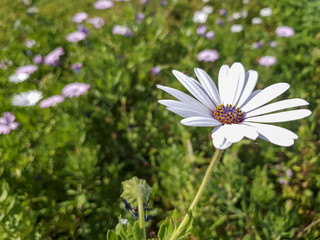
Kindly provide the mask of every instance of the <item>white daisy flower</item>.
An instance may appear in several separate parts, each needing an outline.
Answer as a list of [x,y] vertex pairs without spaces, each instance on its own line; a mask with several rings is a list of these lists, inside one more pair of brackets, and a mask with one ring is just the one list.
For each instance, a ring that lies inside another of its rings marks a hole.
[[213,11],[213,7],[211,6],[205,6],[202,8],[202,12],[203,12],[208,15],[212,13]]
[[38,101],[42,99],[42,93],[39,91],[35,90],[31,90],[27,92],[22,92],[13,96],[12,101],[12,105],[15,106],[34,106]]
[[272,9],[267,7],[268,8],[264,8],[260,10],[260,14],[262,17],[266,17],[271,15],[272,13]]
[[289,121],[304,118],[310,115],[312,111],[305,109],[292,110],[283,112],[275,112],[277,111],[290,108],[308,105],[307,101],[297,98],[279,101],[267,104],[290,88],[288,83],[276,83],[262,90],[253,91],[258,78],[258,73],[250,69],[247,73],[241,63],[234,63],[230,69],[227,65],[223,65],[220,69],[218,79],[218,88],[206,72],[200,69],[196,68],[195,73],[200,82],[174,69],[173,73],[175,76],[194,97],[194,98],[178,90],[165,86],[157,85],[157,87],[167,92],[179,100],[159,100],[159,103],[165,105],[167,109],[179,115],[184,118],[181,122],[185,126],[215,127],[212,132],[213,145],[219,149],[224,149],[246,137],[253,140],[259,137],[272,143],[281,146],[291,146],[298,137],[296,134],[284,128],[264,123],[272,123]]
[[254,17],[252,20],[252,24],[261,24],[262,23],[262,19],[258,17]]
[[12,75],[10,75],[9,80],[9,82],[19,83],[24,81],[28,79],[29,78],[29,74],[25,73],[16,73]]
[[231,32],[238,33],[236,32],[241,32],[243,30],[243,26],[240,24],[235,24],[231,26]]
[[240,12],[236,12],[232,14],[233,19],[240,19],[242,15],[241,14]]
[[193,18],[193,22],[198,23],[205,23],[207,20],[208,14],[204,13],[206,12],[200,11],[196,11],[194,14]]

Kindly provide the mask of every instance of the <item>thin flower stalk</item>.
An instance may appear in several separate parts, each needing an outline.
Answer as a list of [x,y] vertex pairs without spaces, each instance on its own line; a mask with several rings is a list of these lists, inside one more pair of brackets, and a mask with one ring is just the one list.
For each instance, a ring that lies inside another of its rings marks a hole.
[[176,240],[179,235],[188,221],[190,217],[189,213],[192,213],[195,209],[203,193],[212,173],[220,158],[223,151],[224,150],[216,149],[216,151],[207,169],[201,184],[196,195],[191,204],[188,210],[188,212],[184,217],[178,228],[176,229],[170,239],[171,240]]

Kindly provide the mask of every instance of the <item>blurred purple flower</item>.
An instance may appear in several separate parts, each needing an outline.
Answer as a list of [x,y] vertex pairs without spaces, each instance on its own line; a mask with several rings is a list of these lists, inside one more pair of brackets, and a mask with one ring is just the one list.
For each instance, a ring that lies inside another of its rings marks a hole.
[[293,175],[293,173],[291,169],[288,169],[286,172],[286,176],[289,178],[291,178]]
[[145,14],[141,12],[139,12],[136,17],[138,23],[140,24],[145,17]]
[[121,35],[126,37],[130,37],[133,36],[133,32],[132,31],[129,27],[125,26],[115,25],[112,30],[112,33],[115,35]]
[[210,31],[206,33],[205,36],[207,39],[215,39],[215,32],[214,31]]
[[216,21],[216,25],[217,24],[222,27],[223,25],[224,27],[224,24],[222,20],[221,19],[217,19]]
[[151,73],[153,76],[154,76],[160,73],[161,69],[161,67],[160,66],[156,66],[152,68]]
[[87,92],[90,88],[90,85],[85,83],[82,83],[76,82],[66,85],[62,90],[62,95],[65,97],[71,98],[74,97],[78,97],[82,95]]
[[81,41],[85,39],[87,35],[83,32],[78,31],[71,33],[66,36],[66,40],[69,42],[77,42]]
[[40,63],[41,65],[43,60],[41,55],[40,54],[36,54],[38,55],[34,56],[33,61],[33,63],[38,64],[40,65]]
[[36,41],[32,39],[27,39],[25,40],[25,44],[28,48],[32,48],[36,43]]
[[55,105],[58,103],[64,102],[64,97],[60,95],[55,95],[53,96],[52,96],[46,99],[42,100],[39,104],[40,108],[45,108],[57,106]]
[[219,10],[219,14],[222,16],[227,16],[227,10],[224,8],[223,8]]
[[87,19],[87,21],[86,22],[93,25],[95,28],[100,28],[105,25],[103,18],[99,17],[95,17]]
[[3,70],[7,69],[7,67],[2,60],[0,63],[0,69],[4,69]]
[[285,37],[290,37],[294,35],[295,33],[294,29],[288,26],[280,26],[276,28],[276,33],[278,36]]
[[197,34],[202,35],[204,35],[206,31],[207,28],[206,25],[203,25],[199,26],[196,30]]
[[269,46],[274,47],[278,46],[276,45],[278,44],[274,41],[270,41],[269,44]]
[[143,4],[146,4],[150,1],[148,0],[141,0],[142,5]]
[[112,1],[108,0],[100,0],[94,3],[94,8],[97,9],[101,10],[104,9],[112,8],[114,5],[114,3]]
[[277,61],[275,57],[271,56],[264,56],[262,57],[258,60],[258,61],[260,65],[268,67],[274,65]]
[[166,6],[167,4],[167,0],[162,0],[161,2],[161,6]]
[[60,56],[64,55],[65,52],[64,51],[62,47],[58,47],[55,49],[46,56],[45,55],[44,62],[45,64],[51,66],[53,66],[54,67],[59,65],[60,63]]
[[219,54],[217,50],[209,49],[207,49],[202,51],[197,55],[198,61],[210,62],[214,62],[219,58]]
[[89,35],[89,31],[85,26],[84,28],[83,24],[78,24],[77,26],[77,30],[78,32],[82,32],[86,34],[87,37]]
[[35,65],[24,65],[26,66],[22,66],[17,69],[15,73],[18,74],[29,74],[27,75],[33,74],[36,70],[37,72],[38,67]]
[[283,185],[288,185],[289,181],[281,177],[279,180],[280,184]]
[[3,70],[7,69],[7,66],[12,66],[13,62],[12,64],[12,60],[8,59],[3,59],[5,60],[0,61],[0,69],[5,69]]
[[83,66],[81,62],[77,62],[79,63],[75,63],[71,65],[71,69],[75,71],[75,73],[80,73],[82,66]]
[[3,135],[9,134],[10,130],[14,130],[17,129],[20,124],[18,122],[14,122],[15,118],[17,118],[13,114],[9,112],[5,112],[0,119],[0,134],[5,134]]
[[252,46],[254,46],[252,47],[258,49],[262,48],[263,44],[264,46],[264,42],[262,41],[257,41],[259,42],[254,42]]
[[75,14],[72,19],[72,22],[79,23],[80,23],[87,19],[88,18],[88,14],[85,12],[80,12],[76,14]]

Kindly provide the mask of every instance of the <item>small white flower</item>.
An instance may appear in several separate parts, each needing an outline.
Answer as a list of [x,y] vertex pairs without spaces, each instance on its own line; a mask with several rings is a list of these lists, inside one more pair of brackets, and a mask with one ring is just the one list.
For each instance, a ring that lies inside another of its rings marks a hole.
[[12,75],[9,78],[9,82],[12,82],[17,83],[22,82],[28,79],[29,78],[29,74],[23,73],[16,73]]
[[236,12],[232,14],[233,19],[235,19],[236,20],[241,18],[241,13],[240,12]]
[[126,219],[120,219],[121,224],[126,225],[130,222]]
[[213,7],[209,6],[205,6],[202,8],[202,12],[203,12],[208,15],[209,13],[210,15],[213,11]]
[[311,115],[311,111],[306,109],[291,110],[282,112],[278,111],[294,107],[298,107],[308,105],[307,101],[297,98],[278,101],[273,103],[268,103],[289,89],[289,84],[285,83],[276,83],[262,90],[253,91],[258,79],[258,73],[250,69],[247,73],[241,63],[234,63],[230,69],[227,65],[223,65],[220,69],[218,79],[218,88],[206,72],[200,69],[196,68],[195,73],[200,82],[174,69],[173,74],[193,96],[192,97],[178,90],[169,87],[158,85],[157,87],[167,92],[179,100],[159,100],[159,103],[165,105],[167,109],[179,115],[184,118],[181,123],[187,126],[214,127],[212,134],[213,145],[219,149],[224,149],[241,140],[245,137],[254,140],[260,138],[280,146],[291,146],[298,137],[296,134],[284,128],[264,123],[273,123],[290,121],[300,119]]
[[236,32],[241,32],[243,30],[243,26],[240,24],[235,24],[231,26],[231,32],[238,33]]
[[31,90],[27,92],[22,92],[13,96],[12,101],[12,105],[15,106],[34,106],[38,101],[42,99],[42,93],[39,91],[35,90]]
[[271,15],[272,13],[272,9],[270,8],[264,8],[260,10],[260,14],[262,17],[266,17]]
[[247,18],[248,16],[248,11],[244,10],[243,9],[242,13],[241,13],[243,18]]
[[207,17],[208,15],[202,11],[196,11],[194,14],[193,18],[193,22],[198,23],[205,23],[207,21]]
[[262,23],[262,19],[258,17],[256,17],[252,19],[252,24],[261,24]]
[[210,1],[211,0],[202,0],[202,2],[206,3]]

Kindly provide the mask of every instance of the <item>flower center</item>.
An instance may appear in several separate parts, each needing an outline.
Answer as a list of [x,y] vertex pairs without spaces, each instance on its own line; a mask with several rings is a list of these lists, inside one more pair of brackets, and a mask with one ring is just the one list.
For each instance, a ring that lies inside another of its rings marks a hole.
[[225,105],[222,104],[218,106],[213,113],[213,117],[217,120],[223,124],[237,124],[242,123],[245,117],[245,113],[242,112],[239,107],[233,106],[231,104]]

